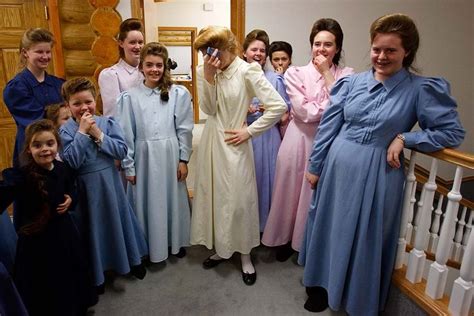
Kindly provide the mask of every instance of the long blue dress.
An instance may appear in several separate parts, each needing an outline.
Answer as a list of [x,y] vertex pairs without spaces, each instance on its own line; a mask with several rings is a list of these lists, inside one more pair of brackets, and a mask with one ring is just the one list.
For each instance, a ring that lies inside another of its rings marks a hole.
[[15,166],[18,166],[18,157],[23,148],[26,127],[31,123],[39,119],[43,118],[45,107],[50,104],[61,102],[63,99],[61,95],[61,87],[64,81],[63,79],[51,75],[45,74],[44,82],[39,82],[29,70],[26,68],[7,83],[3,93],[4,102],[16,123],[17,129],[14,151],[13,162]]
[[[275,124],[271,128],[260,135],[252,138],[252,144],[254,155],[254,159],[258,194],[259,214],[259,224],[260,232],[264,231],[271,205],[273,187],[277,156],[281,141],[281,137],[279,124]],[[286,86],[283,77],[273,71],[265,71],[265,76],[275,89],[285,101],[289,111],[291,107],[290,101],[286,91]],[[247,124],[250,125],[263,115],[258,111],[247,116]],[[260,103],[257,98],[253,98],[252,105],[256,106]]]
[[11,274],[13,270],[12,271],[15,256],[15,252],[17,240],[17,236],[10,217],[6,211],[4,211],[3,214],[0,214],[0,260]]
[[107,270],[113,270],[120,274],[130,273],[130,267],[141,264],[141,257],[147,255],[147,245],[133,210],[126,197],[119,173],[114,164],[114,159],[121,160],[126,157],[127,149],[122,130],[116,121],[112,118],[94,116],[95,122],[104,134],[104,140],[100,146],[87,136],[78,132],[79,126],[72,117],[59,129],[63,145],[62,159],[77,172],[78,200],[78,209],[88,239],[90,256],[92,262],[94,285],[100,285],[105,282],[103,272]]
[[24,305],[16,287],[15,286],[12,278],[9,272],[0,259],[0,315],[28,316],[28,313]]
[[124,130],[128,151],[127,157],[121,162],[127,176],[136,176],[136,193],[135,208],[137,216],[148,242],[150,261],[159,262],[167,259],[169,246],[172,254],[178,253],[181,247],[190,245],[190,207],[186,182],[178,182],[177,175],[179,161],[189,161],[192,149],[193,112],[190,94],[185,87],[178,85],[171,85],[169,92],[169,101],[161,101],[159,88],[151,89],[142,84],[125,92],[119,97],[117,109],[117,117]]
[[[305,286],[321,286],[328,290],[329,306],[334,310],[343,309],[351,315],[376,315],[384,306],[387,296],[394,263],[401,215],[401,204],[404,179],[404,168],[394,169],[389,166],[386,159],[388,146],[400,132],[406,137],[405,146],[423,151],[434,151],[447,147],[459,146],[465,134],[457,114],[455,101],[449,96],[449,84],[442,79],[417,76],[403,69],[382,83],[376,81],[371,71],[344,78],[337,82],[331,92],[331,104],[324,114],[312,150],[308,171],[320,176],[310,207],[304,240],[298,262],[305,265],[303,282]],[[422,130],[409,132],[417,121]]]

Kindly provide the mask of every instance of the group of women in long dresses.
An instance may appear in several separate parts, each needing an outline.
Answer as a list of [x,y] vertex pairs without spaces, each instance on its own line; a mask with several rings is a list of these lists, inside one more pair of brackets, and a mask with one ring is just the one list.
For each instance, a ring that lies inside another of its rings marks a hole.
[[[465,137],[447,81],[420,76],[410,71],[419,45],[419,35],[414,23],[407,15],[391,14],[376,19],[371,27],[371,70],[358,74],[341,65],[343,33],[338,21],[328,18],[315,21],[309,37],[313,57],[307,66],[290,67],[292,50],[286,42],[269,43],[268,35],[262,30],[251,31],[243,44],[243,60],[239,56],[239,44],[230,30],[224,27],[210,26],[201,30],[193,48],[202,53],[204,62],[197,71],[199,107],[208,115],[198,151],[192,217],[185,182],[191,149],[193,119],[190,93],[170,80],[166,48],[157,42],[144,45],[141,23],[132,19],[123,22],[119,36],[121,61],[100,73],[99,81],[104,107],[104,115],[111,116],[100,125],[105,131],[97,137],[89,134],[90,141],[101,147],[108,127],[117,125],[113,133],[128,150],[112,170],[120,169],[126,182],[113,190],[131,189],[136,192],[126,213],[134,238],[142,234],[147,246],[146,254],[141,245],[134,245],[140,255],[147,254],[151,262],[163,261],[170,255],[185,256],[185,246],[200,244],[216,251],[202,263],[205,269],[213,268],[240,252],[243,282],[249,286],[256,282],[257,274],[250,255],[252,249],[261,244],[278,248],[277,259],[286,260],[294,250],[299,252],[298,262],[305,267],[303,280],[308,296],[304,308],[316,312],[326,309],[344,310],[351,314],[374,315],[384,308],[393,267],[400,216],[400,203],[404,179],[402,149],[406,147],[429,151],[458,146]],[[46,89],[55,89],[44,69],[45,60],[39,58],[6,86],[4,99],[19,128],[15,149],[22,146],[22,129],[38,118],[45,105],[56,100],[45,100],[33,105],[13,101],[18,94],[9,88],[19,80],[25,90],[36,81]],[[70,135],[69,143],[82,136],[74,136],[84,113],[79,111],[61,129],[62,135]],[[84,227],[101,232],[108,219],[87,215]],[[104,280],[98,276],[110,265],[94,272],[94,285],[100,285]],[[100,260],[103,249],[92,247],[94,260]],[[268,54],[275,70],[263,71]],[[30,109],[33,113],[27,122],[20,116]],[[422,130],[410,131],[417,121]],[[22,55],[34,54],[27,46]],[[89,241],[100,244],[100,232],[98,237]],[[91,115],[84,119],[103,120]],[[128,248],[130,240],[125,237],[124,243]],[[56,92],[62,81],[57,78]],[[94,168],[92,163],[83,176]],[[66,164],[72,163],[65,154]]]

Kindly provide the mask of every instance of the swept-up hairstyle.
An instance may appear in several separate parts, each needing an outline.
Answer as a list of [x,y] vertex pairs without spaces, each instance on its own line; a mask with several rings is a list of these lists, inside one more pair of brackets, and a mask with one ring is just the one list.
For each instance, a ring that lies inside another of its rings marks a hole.
[[162,57],[163,61],[163,67],[164,69],[163,74],[159,81],[158,86],[160,90],[160,98],[164,101],[169,101],[169,90],[173,82],[171,78],[170,70],[168,66],[168,53],[167,49],[163,44],[156,42],[150,42],[143,47],[140,54],[140,61],[139,68],[142,69],[144,60],[146,56],[150,55]]
[[207,49],[207,47],[211,47],[216,48],[220,50],[226,50],[230,52],[235,55],[239,55],[240,51],[240,44],[237,40],[235,36],[230,29],[220,26],[207,26],[199,31],[198,37],[195,40],[193,45],[194,49],[199,51]]
[[31,28],[26,30],[23,35],[20,42],[20,59],[18,67],[20,71],[24,69],[27,63],[26,59],[24,55],[24,50],[28,50],[34,45],[40,43],[50,43],[52,46],[54,43],[54,38],[53,34],[49,31],[45,29],[39,28]]
[[400,37],[403,47],[407,53],[407,55],[403,61],[403,67],[412,69],[416,71],[416,69],[412,65],[416,57],[416,54],[419,47],[419,42],[420,42],[418,30],[414,22],[411,18],[403,14],[397,13],[395,14],[390,14],[382,16],[375,20],[370,27],[370,38],[372,44],[377,34],[381,34],[394,33]]
[[275,41],[271,43],[268,51],[268,55],[271,61],[272,57],[272,54],[275,52],[279,51],[283,51],[288,54],[288,56],[291,60],[292,56],[293,50],[291,45],[287,42],[283,41]]
[[[143,35],[143,26],[142,21],[136,18],[130,18],[125,20],[120,24],[119,31],[119,33],[116,40],[123,41],[127,38],[128,33],[131,31],[138,31],[142,33]],[[125,53],[123,48],[119,46],[119,53],[121,58],[125,58]]]
[[313,46],[314,39],[317,34],[322,31],[327,31],[335,36],[335,43],[338,50],[334,57],[332,61],[335,65],[339,65],[339,62],[341,57],[343,42],[343,32],[341,27],[337,21],[333,19],[329,18],[323,18],[316,21],[313,26],[309,37],[310,45]]
[[250,32],[247,35],[243,43],[243,51],[245,52],[248,48],[249,46],[252,42],[257,40],[263,42],[265,46],[266,53],[268,56],[269,46],[270,46],[269,41],[269,37],[266,31],[259,29],[255,29]]
[[77,77],[79,78],[74,78],[66,81],[62,86],[61,91],[63,98],[67,103],[72,95],[84,91],[89,91],[95,99],[98,91],[97,90],[94,83],[90,79],[83,77]]

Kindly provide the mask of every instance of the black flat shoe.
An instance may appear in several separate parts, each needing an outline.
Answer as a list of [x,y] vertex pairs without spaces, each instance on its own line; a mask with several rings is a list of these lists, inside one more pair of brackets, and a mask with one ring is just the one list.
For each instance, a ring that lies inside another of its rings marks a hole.
[[174,256],[178,258],[182,258],[186,256],[186,249],[183,247],[182,246],[177,254],[174,254]]
[[276,260],[280,262],[284,262],[288,260],[295,252],[296,251],[292,249],[291,244],[291,240],[289,243],[278,247],[276,251]]
[[227,260],[228,259],[220,259],[214,260],[216,259],[211,259],[211,257],[210,255],[202,264],[203,268],[206,269],[210,269],[215,267],[221,263]]
[[304,305],[304,308],[308,311],[318,313],[323,311],[327,309],[328,307],[328,296],[327,292],[324,288],[320,287],[306,287],[306,291],[308,295],[308,299],[306,301]]
[[143,263],[140,264],[132,267],[130,273],[137,278],[141,280],[143,280],[146,275],[147,272],[145,267]]
[[252,273],[246,273],[242,271],[242,278],[244,283],[249,286],[253,285],[256,281],[256,276],[257,278],[256,272]]

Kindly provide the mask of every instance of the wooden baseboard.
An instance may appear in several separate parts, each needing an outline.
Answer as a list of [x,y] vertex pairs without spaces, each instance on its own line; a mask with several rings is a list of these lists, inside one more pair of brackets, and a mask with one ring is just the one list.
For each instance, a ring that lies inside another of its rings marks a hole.
[[392,277],[392,283],[396,286],[406,295],[412,300],[426,312],[430,315],[450,315],[448,310],[449,302],[449,297],[445,295],[442,299],[434,300],[425,294],[426,282],[423,278],[421,283],[413,284],[405,278],[406,272],[406,266],[401,267],[403,268],[394,271]]

